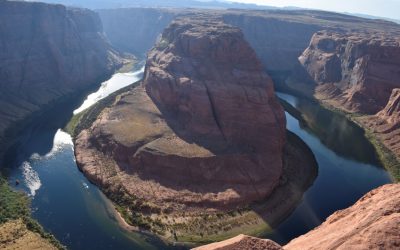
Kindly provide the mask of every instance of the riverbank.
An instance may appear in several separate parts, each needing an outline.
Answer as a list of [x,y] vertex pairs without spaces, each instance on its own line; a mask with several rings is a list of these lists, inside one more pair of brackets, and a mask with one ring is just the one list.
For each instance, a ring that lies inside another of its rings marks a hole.
[[[64,124],[69,121],[73,111],[86,97],[88,93],[92,92],[99,87],[99,83],[103,82],[109,78],[111,74],[105,74],[88,87],[80,89],[66,94],[62,97],[47,104],[41,106],[39,110],[31,114],[24,119],[17,122],[11,127],[6,130],[6,136],[1,137],[0,148],[0,177],[0,183],[1,187],[0,198],[0,223],[4,232],[12,232],[16,228],[25,233],[16,235],[20,238],[13,238],[7,237],[2,240],[4,244],[13,242],[25,244],[27,239],[36,239],[38,236],[49,242],[53,248],[64,249],[60,242],[52,235],[46,232],[40,224],[31,217],[30,198],[26,194],[19,191],[14,191],[12,187],[7,182],[7,178],[13,167],[19,166],[24,159],[18,159],[13,156],[13,152],[17,150],[19,146],[29,139],[20,135],[30,133],[21,133],[28,129],[33,132],[36,128],[44,124],[50,129],[55,124]],[[133,67],[133,63],[127,61],[127,69]],[[38,242],[42,248],[46,248],[46,244],[42,242]],[[34,248],[37,240],[33,240],[28,242],[33,244]],[[60,113],[66,114],[62,117],[55,115]],[[41,154],[43,152],[27,152],[28,154],[37,153]],[[16,247],[19,245],[7,245],[7,247]],[[50,121],[43,117],[50,117]],[[52,117],[57,117],[56,121]],[[54,128],[56,132],[57,125]],[[51,146],[50,140],[48,145]]]
[[[387,147],[384,144],[376,134],[362,122],[363,118],[367,117],[366,115],[349,113],[330,105],[327,103],[317,99],[310,97],[310,93],[306,91],[302,92],[296,89],[293,89],[281,83],[277,89],[283,93],[286,93],[294,96],[298,98],[303,98],[310,101],[319,106],[336,114],[340,115],[344,117],[353,123],[364,131],[365,135],[369,142],[373,145],[381,163],[385,169],[389,172],[394,182],[400,182],[400,158],[398,157]],[[280,103],[284,106],[285,110],[301,122],[302,124],[307,126],[307,122],[299,110],[294,107],[282,99]],[[310,89],[309,85],[306,89]]]
[[368,116],[363,114],[353,113],[349,113],[330,105],[327,103],[322,101],[318,101],[319,105],[329,110],[338,114],[342,115],[365,131],[365,137],[369,140],[374,147],[379,157],[379,159],[384,167],[390,174],[394,182],[400,182],[400,158],[395,155],[388,147],[386,147],[379,137],[379,136],[374,133],[369,127],[365,126],[365,122],[361,122]]
[[[120,178],[114,178],[112,183],[105,183],[88,175],[86,175],[93,183],[97,184],[106,195],[114,204],[118,212],[117,217],[121,216],[123,221],[118,220],[122,228],[135,231],[153,233],[169,243],[179,243],[191,246],[222,240],[244,232],[251,235],[261,235],[271,231],[293,211],[301,200],[303,194],[312,184],[317,175],[317,163],[310,149],[293,133],[287,132],[288,143],[285,148],[284,165],[284,172],[279,184],[270,197],[265,201],[228,211],[208,211],[201,213],[194,213],[182,211],[182,213],[171,213],[166,209],[155,207],[151,204],[139,202],[125,191],[121,182]],[[119,99],[119,95],[139,85],[140,81],[132,85],[118,91],[75,117],[67,127],[75,139],[81,131],[88,129],[102,112]],[[117,166],[116,162],[111,158],[104,155],[100,152],[96,152],[96,157],[102,165]]]
[[16,249],[19,247],[26,249],[30,249],[34,247],[42,249],[66,249],[53,235],[48,233],[41,227],[37,221],[31,218],[30,199],[23,193],[12,190],[4,178],[0,176],[0,248],[9,248]]

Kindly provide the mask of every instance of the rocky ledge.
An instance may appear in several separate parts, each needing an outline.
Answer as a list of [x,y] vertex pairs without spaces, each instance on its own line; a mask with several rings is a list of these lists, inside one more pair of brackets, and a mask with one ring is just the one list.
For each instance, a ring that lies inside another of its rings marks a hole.
[[399,249],[400,245],[400,235],[399,231],[400,223],[400,184],[390,184],[378,188],[366,194],[352,206],[346,209],[338,211],[333,214],[321,225],[308,233],[293,240],[282,248],[277,244],[268,240],[254,238],[241,235],[226,241],[199,247],[198,250],[218,250],[261,249],[270,250],[283,249],[288,250],[341,249]]
[[299,59],[301,63],[309,74],[317,84],[315,91],[316,98],[338,108],[352,113],[356,112],[366,114],[374,114],[384,108],[388,101],[393,88],[400,87],[399,78],[400,80],[400,38],[390,34],[380,33],[356,32],[346,33],[322,32],[315,33],[309,46],[302,54]]
[[[272,226],[287,215],[301,198],[302,193],[296,190],[306,190],[316,177],[316,164],[311,152],[298,138],[290,134],[288,139],[292,144],[286,143],[285,117],[283,110],[275,96],[272,82],[238,28],[227,25],[215,17],[198,15],[176,19],[164,32],[160,40],[148,55],[144,79],[141,83],[113,99],[111,105],[104,109],[94,123],[78,135],[75,142],[75,152],[78,165],[90,180],[100,186],[113,201],[120,205],[120,212],[127,222],[179,241],[203,241],[208,236],[217,238],[230,233],[238,227],[254,232],[254,228]],[[264,202],[263,206],[249,207],[255,200]]]

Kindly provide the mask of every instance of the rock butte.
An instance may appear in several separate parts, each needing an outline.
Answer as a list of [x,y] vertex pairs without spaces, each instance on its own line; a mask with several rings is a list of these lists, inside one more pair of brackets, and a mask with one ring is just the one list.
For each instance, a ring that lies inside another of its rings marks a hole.
[[[128,209],[121,212],[132,215],[131,224],[137,224],[137,218],[153,221],[150,225],[160,225],[160,231],[167,231],[166,238],[173,239],[169,232],[176,231],[187,242],[204,242],[203,234],[213,237],[221,234],[218,239],[229,237],[231,231],[240,228],[246,232],[264,231],[282,221],[301,199],[303,192],[311,185],[317,174],[317,165],[311,152],[299,138],[289,133],[287,143],[284,111],[275,97],[272,80],[264,71],[260,62],[239,29],[223,23],[218,17],[201,14],[178,18],[164,31],[160,40],[153,49],[149,52],[143,81],[124,93],[110,99],[111,104],[106,107],[95,120],[83,129],[75,139],[75,153],[78,166],[90,180],[98,185],[118,204]],[[90,113],[83,115],[80,123],[90,120]],[[254,201],[263,201],[258,205],[252,206]]]
[[258,249],[273,250],[277,249],[294,250],[341,249],[345,250],[350,249],[399,249],[400,245],[400,184],[390,184],[378,188],[366,194],[352,206],[346,209],[338,211],[333,214],[320,226],[306,234],[294,239],[282,248],[275,243],[268,240],[260,239],[241,235],[225,241],[195,248],[199,250],[228,250],[251,249]]
[[[326,105],[348,112],[364,113],[363,115],[374,115],[383,109],[388,104],[392,89],[399,88],[400,50],[399,46],[400,34],[400,25],[392,22],[362,18],[343,14],[309,10],[296,10],[292,11],[278,10],[207,10],[207,12],[221,17],[225,23],[239,27],[263,64],[265,69],[274,79],[276,88],[282,91],[290,91],[319,99]],[[133,8],[121,10],[103,10],[99,12],[105,27],[105,32],[110,36],[114,46],[133,52],[146,53],[142,50],[149,45],[142,40],[143,32],[152,44],[162,29],[167,26],[173,17],[206,12],[202,10],[161,9],[146,9]],[[359,124],[368,129],[400,158],[398,151],[399,145],[398,139],[391,139],[391,137],[400,135],[400,130],[391,125],[390,133],[381,133],[375,124],[381,124],[387,121],[373,116],[368,123],[360,120]],[[386,131],[388,126],[380,126]]]
[[143,83],[128,94],[122,95],[111,110],[102,114],[90,130],[81,132],[76,142],[76,151],[77,161],[89,178],[97,183],[113,177],[101,171],[96,161],[88,162],[88,156],[82,148],[112,153],[122,173],[123,185],[130,194],[152,202],[163,207],[168,204],[175,209],[197,207],[232,209],[250,202],[266,198],[276,186],[282,173],[282,157],[285,140],[285,118],[283,110],[275,98],[271,79],[262,70],[262,66],[254,52],[245,41],[240,30],[215,19],[192,17],[178,19],[165,30],[159,43],[149,52]]

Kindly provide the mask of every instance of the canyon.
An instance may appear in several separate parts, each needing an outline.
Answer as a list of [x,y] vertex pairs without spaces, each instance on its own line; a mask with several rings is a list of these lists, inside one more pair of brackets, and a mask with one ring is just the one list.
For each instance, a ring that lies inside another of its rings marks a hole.
[[[94,11],[40,3],[8,1],[0,1],[0,157],[13,144],[25,126],[60,101],[68,102],[95,87],[132,58],[131,53],[146,62],[144,78],[108,97],[81,113],[73,133],[77,165],[84,175],[112,200],[117,212],[117,218],[129,230],[155,235],[163,241],[197,245],[229,238],[240,233],[260,235],[277,227],[295,210],[318,175],[317,162],[310,148],[297,136],[286,129],[285,113],[275,94],[275,89],[318,101],[322,105],[343,113],[365,129],[387,161],[385,165],[395,179],[399,180],[400,134],[400,25],[385,21],[366,19],[328,12],[307,10],[212,10],[161,8],[141,8],[98,10]],[[350,208],[335,213],[319,227],[281,247],[272,241],[242,235],[227,241],[203,248],[210,249],[258,248],[263,249],[373,248],[399,248],[398,183],[372,190]],[[0,225],[4,237],[0,239],[0,246],[29,244],[50,249],[61,246],[51,244],[26,227],[20,219]],[[13,238],[14,231],[22,231],[21,235]],[[83,182],[86,193],[89,185]]]
[[[286,140],[285,118],[283,109],[275,97],[272,80],[263,70],[262,65],[238,28],[225,24],[219,16],[199,14],[176,18],[164,31],[160,40],[148,54],[143,81],[135,84],[129,91],[112,97],[94,122],[78,132],[75,141],[75,153],[78,166],[89,179],[98,185],[123,209],[119,211],[129,223],[154,232],[170,240],[193,242],[199,241],[198,237],[216,237],[229,234],[238,228],[252,230],[267,222],[270,226],[279,223],[301,198],[302,191],[306,190],[316,176],[315,160],[307,147],[291,133]],[[257,201],[264,203],[256,208],[252,204]],[[81,122],[92,119],[84,115]],[[205,215],[207,223],[200,222]],[[121,202],[120,195],[126,200]]]
[[[383,162],[392,173],[394,178],[398,178],[399,160],[400,156],[398,152],[400,131],[393,119],[389,125],[378,113],[390,104],[390,97],[394,89],[399,88],[399,51],[400,25],[388,21],[367,19],[342,14],[319,11],[305,10],[207,10],[207,12],[221,17],[225,23],[241,28],[246,39],[254,50],[262,63],[266,72],[273,78],[276,90],[292,93],[316,100],[325,106],[346,114],[372,136]],[[199,13],[203,10],[184,9],[143,9],[140,15],[134,15],[140,10],[136,8],[120,9],[98,11],[110,36],[119,41],[139,40],[140,35],[133,32],[125,33],[134,22],[136,28],[149,31],[146,35],[152,42],[156,41],[161,29],[169,24],[171,18]],[[125,43],[123,48],[133,51],[139,51],[145,48],[140,43]],[[155,23],[154,18],[146,19],[146,12],[152,17],[156,11],[158,16],[156,29],[145,29]],[[382,129],[384,122],[389,129]],[[125,28],[119,30],[120,25]],[[376,124],[380,124],[378,130]]]
[[61,5],[53,5],[40,3],[5,1],[0,1],[0,21],[2,25],[0,31],[0,59],[0,139],[1,143],[0,156],[13,143],[18,134],[33,116],[61,99],[67,97],[94,86],[101,80],[107,77],[124,62],[119,55],[106,40],[103,35],[101,20],[95,12],[83,9],[67,8]]

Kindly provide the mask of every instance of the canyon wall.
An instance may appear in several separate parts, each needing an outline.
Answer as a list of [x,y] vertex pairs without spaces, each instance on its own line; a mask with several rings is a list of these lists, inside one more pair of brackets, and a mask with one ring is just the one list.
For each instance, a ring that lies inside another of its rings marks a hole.
[[387,31],[396,30],[398,25],[386,21],[367,19],[341,14],[321,11],[301,10],[293,10],[289,11],[281,10],[212,10],[190,9],[158,8],[130,8],[126,9],[100,10],[98,12],[103,22],[107,36],[115,47],[141,56],[145,55],[165,27],[177,16],[204,13],[219,15],[225,23],[238,27],[242,30],[246,39],[256,52],[267,71],[271,73],[288,75],[293,68],[299,65],[298,58],[308,46],[312,37],[316,32],[326,29],[339,31],[350,30],[356,31],[366,29],[373,31],[379,31],[384,27]]
[[[144,59],[148,50],[154,45],[158,37],[166,26],[167,27],[174,17],[178,14],[178,10],[168,9],[144,8],[128,8],[126,9],[117,9],[99,10],[97,11],[101,17],[105,32],[112,45],[122,51],[131,53],[139,58]],[[180,12],[184,12],[182,9]]]
[[313,37],[309,46],[304,52],[299,59],[301,63],[317,84],[315,95],[317,99],[323,100],[332,105],[343,109],[349,112],[357,112],[367,114],[375,114],[386,106],[393,89],[400,87],[400,39],[390,34],[368,33],[361,32],[355,33],[346,33],[318,32]]
[[40,3],[5,1],[0,1],[0,89],[0,142],[9,144],[18,132],[16,123],[24,121],[34,112],[41,110],[43,106],[50,104],[62,97],[80,90],[93,86],[113,72],[117,66],[121,64],[121,60],[117,54],[104,39],[101,21],[96,13],[83,9],[69,9],[61,5],[52,5]]

